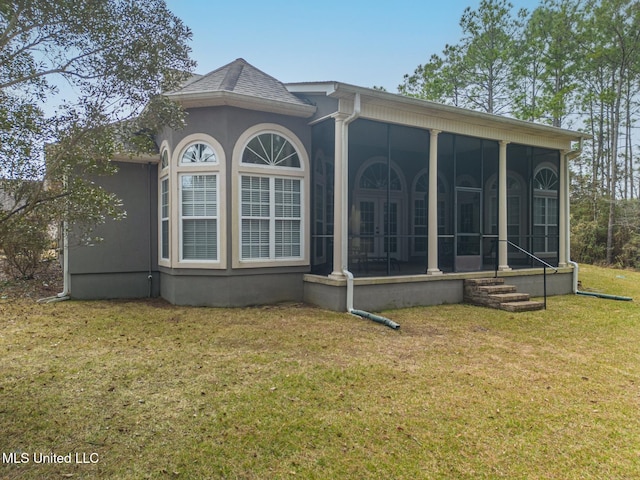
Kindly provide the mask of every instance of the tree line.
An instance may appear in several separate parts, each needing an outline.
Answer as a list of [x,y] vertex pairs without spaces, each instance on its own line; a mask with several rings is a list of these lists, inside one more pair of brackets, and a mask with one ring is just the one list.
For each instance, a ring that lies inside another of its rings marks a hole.
[[572,257],[578,261],[640,268],[640,176],[638,150],[638,121],[640,117],[640,3],[636,0],[544,0],[533,11],[517,10],[506,0],[482,0],[477,9],[465,8],[460,21],[462,36],[457,44],[449,45],[405,76],[398,89],[401,94],[500,115],[583,131],[594,138],[584,145],[583,155],[571,165],[572,239]]

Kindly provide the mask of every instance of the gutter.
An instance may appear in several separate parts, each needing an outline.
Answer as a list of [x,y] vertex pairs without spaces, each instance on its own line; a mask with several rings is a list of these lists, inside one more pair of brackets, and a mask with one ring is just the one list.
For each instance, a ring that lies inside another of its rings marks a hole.
[[[341,219],[342,227],[341,250],[342,254],[341,263],[341,269],[347,280],[346,310],[350,314],[375,321],[394,329],[399,329],[400,325],[385,317],[380,316],[361,310],[357,310],[353,308],[354,285],[354,278],[352,273],[348,269],[348,207],[347,203],[348,195],[348,181],[342,181],[342,206]],[[341,174],[344,180],[348,178],[348,135],[349,125],[359,117],[361,112],[361,97],[359,91],[355,95],[353,113],[343,121],[342,166],[342,170]]]

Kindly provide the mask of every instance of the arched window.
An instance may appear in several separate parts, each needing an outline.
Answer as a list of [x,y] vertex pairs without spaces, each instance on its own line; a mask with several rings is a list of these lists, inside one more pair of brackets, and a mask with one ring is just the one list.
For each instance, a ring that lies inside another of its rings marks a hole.
[[177,268],[226,268],[226,249],[224,240],[225,220],[224,196],[225,178],[224,152],[220,143],[209,135],[199,133],[186,136],[171,150],[167,147],[161,146],[161,165],[159,183],[159,265]]
[[211,146],[205,143],[198,142],[190,145],[184,150],[180,158],[180,165],[190,165],[206,163],[217,163],[217,158],[215,153]]
[[259,261],[263,265],[272,262],[276,264],[309,261],[306,249],[304,223],[306,204],[306,154],[301,144],[290,131],[275,125],[254,126],[241,136],[234,152],[234,157],[240,157],[233,167],[237,169],[238,201],[236,212],[238,216],[239,239],[238,252],[234,259],[238,266],[251,266]]
[[372,189],[379,190],[386,189],[388,184],[391,191],[402,191],[402,184],[399,176],[395,168],[389,168],[384,162],[374,162],[361,173],[358,186],[363,189]]
[[169,165],[169,154],[167,149],[166,148],[162,150],[161,157],[161,170],[162,170],[166,169]]
[[554,169],[548,166],[542,166],[535,173],[533,182],[534,186],[533,223],[533,248],[535,253],[551,253],[555,252],[557,248],[558,230],[558,177]]
[[[219,178],[217,172],[189,170],[179,173],[180,209],[181,251],[180,259],[184,261],[217,261],[219,257],[219,234],[218,230],[219,204]],[[188,145],[180,154],[180,165],[201,167],[207,164],[217,164],[217,158],[212,147],[206,143],[199,142]]]
[[550,192],[551,191],[557,191],[558,187],[558,178],[555,172],[549,167],[544,167],[539,169],[534,178],[534,189],[537,190]]
[[242,163],[248,164],[265,165],[277,167],[283,167],[300,168],[300,162],[298,154],[291,142],[284,137],[276,133],[264,133],[255,136],[248,142],[243,153],[242,159]]

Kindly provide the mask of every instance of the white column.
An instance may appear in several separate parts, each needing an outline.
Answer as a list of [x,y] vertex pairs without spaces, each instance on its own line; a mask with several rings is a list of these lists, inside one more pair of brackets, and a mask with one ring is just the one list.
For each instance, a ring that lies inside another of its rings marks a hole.
[[498,270],[503,271],[511,270],[508,264],[508,246],[507,241],[508,237],[507,204],[507,144],[510,142],[504,141],[499,141],[499,164],[498,187],[498,235],[499,239],[498,246]]
[[442,274],[442,272],[438,267],[438,196],[437,187],[438,169],[437,165],[438,161],[438,136],[441,131],[435,130],[430,130],[429,172],[429,180],[428,223],[428,247],[427,274],[432,275]]
[[558,267],[566,267],[568,258],[567,251],[567,247],[570,233],[569,228],[568,203],[569,199],[568,162],[566,151],[560,151],[560,157],[559,180],[559,259]]
[[344,125],[345,115],[338,114],[335,118],[335,134],[334,169],[334,219],[333,242],[333,270],[329,277],[337,279],[344,279],[345,277],[342,268],[342,254],[343,244],[342,240],[343,234],[342,228],[343,204],[346,200],[343,196],[343,182],[347,182],[343,175],[344,153]]

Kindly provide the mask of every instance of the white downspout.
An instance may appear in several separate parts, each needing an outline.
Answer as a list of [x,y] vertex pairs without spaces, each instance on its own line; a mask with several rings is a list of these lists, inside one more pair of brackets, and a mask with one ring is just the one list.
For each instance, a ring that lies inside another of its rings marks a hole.
[[343,125],[342,160],[342,175],[343,179],[342,186],[342,203],[341,222],[342,226],[341,251],[342,256],[341,261],[342,272],[345,276],[347,281],[347,289],[346,308],[349,313],[353,312],[353,293],[354,288],[353,281],[353,275],[348,269],[348,180],[348,143],[348,135],[349,125],[360,116],[361,110],[361,98],[360,93],[355,93],[354,106],[352,114],[344,120]]
[[343,180],[342,185],[342,202],[341,217],[340,221],[342,226],[341,249],[341,270],[347,281],[347,289],[346,308],[348,313],[380,323],[394,329],[399,329],[400,325],[387,318],[364,311],[354,309],[353,304],[354,288],[353,275],[348,269],[348,178],[348,126],[361,115],[361,97],[359,92],[355,94],[353,113],[345,119],[342,125],[342,176]]
[[584,140],[582,136],[579,141],[578,148],[569,152],[565,156],[565,165],[564,180],[566,183],[566,188],[565,190],[568,197],[566,203],[566,210],[565,214],[567,231],[566,236],[566,241],[567,263],[573,267],[573,284],[572,289],[574,294],[577,294],[578,290],[578,279],[579,267],[577,263],[571,260],[570,241],[570,196],[569,165],[569,161],[579,156],[582,153]]
[[[69,260],[69,237],[68,232],[69,226],[67,220],[64,220],[62,224],[63,231],[62,234],[62,240],[63,244],[62,248],[63,256],[63,291],[54,296],[40,299],[36,303],[49,303],[67,300],[70,298],[70,283]],[[65,190],[67,186],[67,176],[65,175],[63,179]]]
[[62,237],[63,247],[63,291],[54,296],[43,298],[38,300],[37,303],[50,303],[68,300],[70,297],[70,279],[69,264],[68,231],[68,224],[66,220],[63,223],[63,233]]

